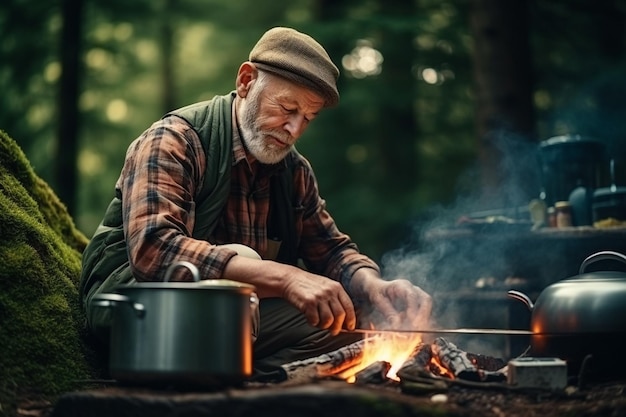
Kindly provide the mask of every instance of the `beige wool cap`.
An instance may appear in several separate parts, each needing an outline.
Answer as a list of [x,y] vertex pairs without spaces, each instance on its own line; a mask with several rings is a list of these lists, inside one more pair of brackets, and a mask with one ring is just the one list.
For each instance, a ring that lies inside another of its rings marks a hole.
[[260,69],[270,72],[314,90],[325,98],[325,107],[330,107],[335,105],[340,101],[336,83],[339,75],[339,71],[324,48],[310,36],[293,29],[285,27],[276,27],[266,31],[251,51],[248,59]]

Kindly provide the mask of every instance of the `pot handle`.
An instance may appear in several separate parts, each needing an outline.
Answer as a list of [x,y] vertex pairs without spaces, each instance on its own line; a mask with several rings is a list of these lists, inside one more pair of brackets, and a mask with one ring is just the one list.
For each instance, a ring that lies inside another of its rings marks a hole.
[[165,276],[163,281],[165,282],[169,281],[171,275],[176,268],[181,267],[186,267],[192,274],[193,280],[196,282],[200,281],[199,270],[195,265],[190,262],[186,261],[179,261],[169,266],[166,271]]
[[582,262],[579,270],[579,274],[585,273],[588,266],[599,261],[606,260],[614,260],[619,261],[626,264],[626,255],[618,252],[612,251],[602,251],[593,254],[589,256]]
[[259,298],[255,292],[252,292],[250,296],[250,297],[251,312],[254,313],[259,307],[259,302],[260,302]]
[[145,307],[143,304],[134,302],[128,297],[120,294],[107,293],[105,294],[98,294],[92,297],[91,305],[99,307],[104,307],[108,308],[111,307],[117,303],[125,303],[129,305],[134,311],[139,318],[145,317]]
[[531,312],[533,310],[534,306],[534,304],[530,297],[523,293],[519,291],[513,290],[509,290],[507,293],[509,297],[522,301],[528,308]]

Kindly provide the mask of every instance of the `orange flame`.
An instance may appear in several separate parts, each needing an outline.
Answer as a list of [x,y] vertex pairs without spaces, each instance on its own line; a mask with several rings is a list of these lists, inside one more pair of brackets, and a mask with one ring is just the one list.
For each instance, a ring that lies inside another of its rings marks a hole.
[[349,382],[354,382],[356,374],[370,365],[379,361],[385,361],[392,365],[386,376],[387,378],[400,381],[396,374],[422,339],[420,334],[409,334],[399,333],[397,334],[387,334],[369,338],[365,340],[363,357],[360,364],[345,371],[337,376]]
[[442,364],[436,356],[432,356],[430,362],[431,368],[431,372],[435,373],[434,371],[436,370],[436,376],[446,377],[451,379],[455,379],[455,375]]

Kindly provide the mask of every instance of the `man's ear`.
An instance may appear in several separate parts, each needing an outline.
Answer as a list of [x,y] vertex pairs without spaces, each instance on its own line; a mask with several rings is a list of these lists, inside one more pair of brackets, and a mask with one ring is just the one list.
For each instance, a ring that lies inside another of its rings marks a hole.
[[258,71],[254,64],[250,62],[244,62],[240,67],[237,74],[236,83],[236,90],[239,97],[245,98],[247,95],[252,84],[256,79],[258,75]]

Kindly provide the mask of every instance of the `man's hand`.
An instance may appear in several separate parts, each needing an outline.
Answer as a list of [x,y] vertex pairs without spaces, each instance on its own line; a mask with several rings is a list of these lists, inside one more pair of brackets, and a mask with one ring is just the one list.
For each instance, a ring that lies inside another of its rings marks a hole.
[[291,276],[284,289],[283,297],[301,311],[311,325],[323,329],[328,329],[333,336],[337,334],[343,329],[354,330],[356,323],[356,315],[353,303],[341,284],[326,277],[299,270]]
[[236,251],[239,256],[234,256],[228,263],[224,271],[223,278],[244,282],[255,286],[257,295],[262,298],[271,297],[281,297],[293,305],[304,314],[309,324],[322,329],[327,329],[336,336],[343,328],[350,330],[354,329],[356,324],[356,315],[353,303],[341,284],[329,278],[308,272],[296,267],[267,260],[262,260],[256,252],[246,246],[237,244],[222,245],[222,247]]
[[432,298],[424,291],[407,280],[403,279],[399,279],[391,281],[383,281],[369,290],[368,295],[372,308],[385,319],[383,323],[375,323],[391,329],[421,329],[428,328],[430,316],[432,308]]
[[432,309],[432,297],[419,287],[414,285],[406,279],[399,279],[388,281],[382,279],[372,270],[363,267],[357,271],[353,278],[351,288],[353,294],[369,302],[368,309],[371,315],[362,319],[370,321],[374,328],[399,329],[421,329],[430,327],[430,317]]

